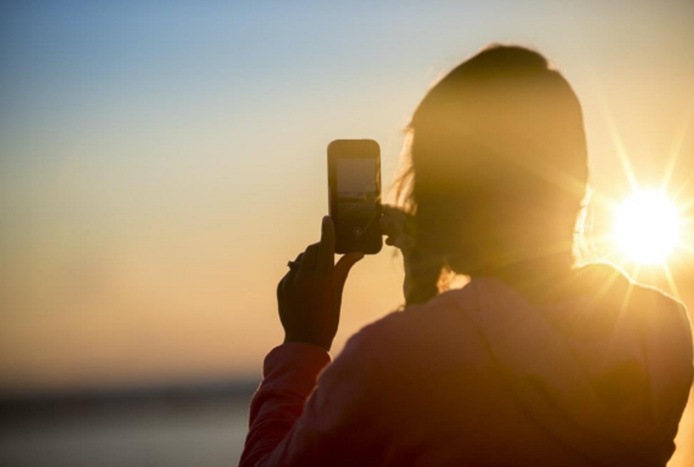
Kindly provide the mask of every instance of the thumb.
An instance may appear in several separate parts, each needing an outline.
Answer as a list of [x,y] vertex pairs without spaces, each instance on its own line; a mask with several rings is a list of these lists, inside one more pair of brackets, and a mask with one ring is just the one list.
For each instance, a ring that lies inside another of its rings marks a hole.
[[338,296],[341,296],[347,277],[352,267],[364,257],[364,254],[360,252],[354,252],[343,255],[336,264],[334,269],[336,289],[338,293]]

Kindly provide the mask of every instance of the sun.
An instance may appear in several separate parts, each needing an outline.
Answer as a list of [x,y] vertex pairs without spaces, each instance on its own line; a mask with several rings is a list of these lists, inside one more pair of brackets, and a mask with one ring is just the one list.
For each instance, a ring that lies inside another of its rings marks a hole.
[[626,199],[617,212],[615,235],[616,243],[625,255],[635,262],[642,264],[655,264],[664,263],[668,256],[678,243],[680,222],[678,211],[671,201],[661,192],[656,190],[639,190]]

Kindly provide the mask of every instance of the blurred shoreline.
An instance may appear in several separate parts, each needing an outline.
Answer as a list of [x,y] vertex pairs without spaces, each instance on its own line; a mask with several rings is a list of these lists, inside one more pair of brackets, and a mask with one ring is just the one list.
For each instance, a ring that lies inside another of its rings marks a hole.
[[255,381],[217,381],[201,384],[137,387],[49,392],[15,393],[0,392],[0,465],[17,466],[116,466],[120,465],[139,466],[157,465],[178,466],[192,465],[205,466],[235,465],[240,457],[247,429],[248,403],[259,382]]
[[260,381],[247,380],[231,381],[222,380],[199,383],[171,384],[116,387],[49,390],[0,390],[0,427],[10,422],[34,416],[44,418],[78,414],[99,413],[116,413],[123,410],[136,410],[143,407],[168,406],[172,405],[189,406],[225,401],[249,401]]

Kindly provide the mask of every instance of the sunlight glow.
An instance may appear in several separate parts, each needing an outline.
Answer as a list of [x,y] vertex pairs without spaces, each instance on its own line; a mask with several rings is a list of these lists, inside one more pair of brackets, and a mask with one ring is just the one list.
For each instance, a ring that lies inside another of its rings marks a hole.
[[622,251],[631,259],[642,264],[653,264],[664,263],[667,257],[678,243],[680,222],[678,211],[672,203],[662,192],[654,190],[639,190],[631,196],[619,207],[617,214],[615,236],[617,244]]

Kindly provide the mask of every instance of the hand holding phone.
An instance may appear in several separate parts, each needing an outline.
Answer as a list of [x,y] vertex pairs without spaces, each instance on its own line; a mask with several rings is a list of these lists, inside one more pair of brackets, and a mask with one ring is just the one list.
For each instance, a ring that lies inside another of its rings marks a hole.
[[277,293],[279,316],[285,331],[285,343],[302,342],[319,346],[329,351],[338,328],[343,290],[348,274],[353,265],[363,258],[362,253],[352,253],[342,256],[335,265],[334,260],[335,231],[332,220],[327,215],[322,222],[320,242],[309,245],[295,260],[288,263],[289,270],[278,284]]

